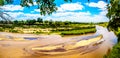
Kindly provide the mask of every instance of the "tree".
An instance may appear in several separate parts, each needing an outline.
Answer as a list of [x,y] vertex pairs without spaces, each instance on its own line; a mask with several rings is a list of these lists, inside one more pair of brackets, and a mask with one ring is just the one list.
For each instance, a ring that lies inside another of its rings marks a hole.
[[[108,29],[113,30],[116,32],[117,30],[118,32],[118,27],[120,27],[120,0],[110,0],[110,3],[108,5],[108,11],[107,16],[110,20],[108,25]],[[117,34],[118,38],[118,43],[115,45],[110,53],[103,58],[120,58],[120,54],[119,56],[120,52],[120,33]]]
[[18,24],[18,20],[15,20],[13,23],[17,25]]
[[118,27],[120,27],[120,0],[110,0],[110,3],[108,5],[108,11],[107,16],[110,20],[108,26],[109,29],[116,31],[118,30]]
[[42,23],[43,23],[43,19],[41,18],[37,18],[37,22]]
[[36,20],[34,19],[32,20],[27,20],[27,24],[30,25],[31,25],[35,24]]

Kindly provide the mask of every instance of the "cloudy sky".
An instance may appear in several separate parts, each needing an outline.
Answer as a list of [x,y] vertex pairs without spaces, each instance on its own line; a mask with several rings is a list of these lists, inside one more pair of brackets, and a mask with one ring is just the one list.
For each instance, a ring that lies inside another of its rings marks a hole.
[[2,6],[2,8],[6,10],[7,11],[8,11],[7,13],[11,15],[14,19],[12,20],[22,20],[31,19],[35,19],[39,17],[43,18],[45,20],[50,20],[52,19],[54,21],[69,21],[84,22],[107,22],[110,20],[105,16],[107,12],[106,8],[107,2],[106,2],[103,0],[92,0],[89,2],[86,0],[74,0],[70,3],[67,3],[62,0],[55,0],[55,4],[56,3],[58,8],[57,12],[56,12],[49,16],[50,15],[42,16],[40,14],[39,8],[38,10],[36,4],[34,1],[34,6],[29,7],[31,8],[26,7],[22,7],[18,4],[20,4],[20,1],[16,0],[14,0],[13,4],[7,5]]

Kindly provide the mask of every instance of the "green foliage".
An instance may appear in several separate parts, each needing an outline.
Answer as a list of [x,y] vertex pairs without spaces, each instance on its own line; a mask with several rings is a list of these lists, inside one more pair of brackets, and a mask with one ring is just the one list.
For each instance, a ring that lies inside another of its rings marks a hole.
[[10,24],[4,24],[1,26],[3,29],[7,28],[11,28],[12,29],[16,26],[14,26]]
[[43,23],[43,19],[41,18],[37,18],[37,22],[42,23]]
[[79,35],[89,33],[94,33],[96,31],[93,27],[92,29],[88,29],[78,30],[66,31],[61,32],[61,35]]
[[13,2],[13,0],[0,0],[0,7],[2,5],[9,4]]
[[103,58],[120,58],[120,41],[119,43],[115,45],[108,55]]
[[16,33],[18,33],[18,30],[16,30],[10,29],[9,32]]
[[39,31],[37,31],[33,34],[41,34],[43,32]]
[[[55,0],[35,0],[36,4],[37,2],[38,9],[40,9],[40,13],[41,15],[45,15],[48,14],[49,15],[53,13],[54,12],[56,12],[57,8],[56,3],[55,5]],[[33,0],[21,0],[21,4],[20,5],[24,7],[25,6],[30,7],[30,5],[28,4],[34,5]],[[63,0],[66,2],[72,1],[70,0]]]
[[[40,13],[41,15],[45,15],[48,14],[49,15],[53,13],[54,12],[56,12],[57,8],[56,3],[55,5],[55,0],[35,0],[36,4],[37,2],[38,8],[39,10],[40,8]],[[35,5],[33,4],[33,0],[21,0],[21,6],[25,6],[29,7],[29,4]],[[72,2],[72,0],[64,0],[66,2],[70,2],[68,1]]]
[[2,28],[0,28],[0,32],[3,32],[5,30]]
[[0,0],[0,5],[4,5],[4,0]]
[[118,27],[120,27],[120,0],[110,0],[110,4],[108,4],[108,11],[107,16],[110,20],[108,26],[108,28],[114,30],[114,31],[118,31]]
[[120,32],[117,34],[118,38],[118,42],[120,42]]
[[34,25],[36,21],[35,19],[31,20],[27,20],[26,23],[29,25]]
[[15,19],[14,24],[18,24],[18,21],[16,20]]

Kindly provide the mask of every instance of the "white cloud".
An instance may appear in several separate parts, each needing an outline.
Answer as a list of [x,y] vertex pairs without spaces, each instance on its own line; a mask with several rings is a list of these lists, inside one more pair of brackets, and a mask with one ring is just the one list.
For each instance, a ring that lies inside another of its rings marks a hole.
[[96,7],[101,9],[102,10],[106,9],[107,5],[108,4],[103,1],[100,1],[96,3],[94,2],[86,3],[86,5],[88,5],[90,7]]
[[42,16],[39,14],[31,14],[20,12],[6,12],[9,14],[15,19],[22,20],[31,19],[35,19],[39,17],[44,18],[42,19],[48,20],[53,19],[53,21],[69,21],[82,22],[107,22],[110,20],[104,15],[108,12],[107,11],[103,11],[101,12],[97,15],[93,15],[88,11],[86,12],[60,12],[54,13],[50,16]]
[[25,13],[22,12],[5,12],[8,14],[12,17],[14,18],[18,18],[16,17]]
[[58,11],[69,11],[82,10],[84,8],[82,4],[81,6],[81,3],[68,3],[60,5],[60,7],[58,7]]
[[32,3],[35,5],[37,5],[37,3],[35,2]]
[[34,11],[39,12],[40,12],[40,9],[34,9]]
[[[55,21],[69,21],[84,22],[104,22],[109,21],[107,17],[105,15],[107,12],[107,10],[104,10],[102,9],[106,9],[105,8],[107,4],[105,2],[101,1],[97,2],[99,3],[90,2],[89,4],[86,4],[91,7],[97,7],[101,9],[103,10],[102,11],[97,15],[93,15],[95,14],[91,15],[93,14],[89,12],[91,11],[81,12],[73,12],[77,10],[81,10],[85,7],[82,5],[80,4],[82,3],[69,3],[60,5],[60,8],[59,6],[57,12],[52,14],[53,15],[47,16],[42,16],[39,14],[30,14],[36,12],[40,12],[40,10],[38,9],[33,9],[35,10],[30,12],[32,13],[27,14],[29,13],[17,12],[6,12],[9,14],[15,19],[23,19],[21,20],[28,19],[35,19],[39,17],[40,17],[46,20],[53,19]],[[24,8],[20,6],[16,5],[6,5],[2,7],[6,8],[6,10],[14,11],[17,10],[23,10]]]
[[13,16],[14,20],[17,20],[15,19],[20,20],[33,19],[35,19],[39,17],[44,17],[39,14],[33,14],[20,12],[7,12],[7,14],[9,14],[12,18]]
[[[72,11],[81,10],[85,7],[82,5],[80,4],[82,3],[68,3],[64,4],[60,5],[61,6],[56,8],[58,8],[57,12]],[[34,9],[35,12],[40,12],[40,9]]]
[[47,20],[53,19],[55,21],[69,21],[82,22],[107,22],[110,20],[105,16],[106,12],[104,12],[104,11],[99,13],[98,15],[93,15],[93,17],[89,11],[85,12],[67,12],[59,13],[55,13],[51,16],[48,16],[44,18]]
[[3,8],[5,10],[12,11],[19,10],[23,11],[22,10],[25,8],[20,6],[20,5],[5,5],[0,8]]
[[67,16],[80,15],[78,16],[86,15],[90,15],[92,14],[88,11],[86,12],[59,12],[52,14],[54,17],[60,16],[58,17]]

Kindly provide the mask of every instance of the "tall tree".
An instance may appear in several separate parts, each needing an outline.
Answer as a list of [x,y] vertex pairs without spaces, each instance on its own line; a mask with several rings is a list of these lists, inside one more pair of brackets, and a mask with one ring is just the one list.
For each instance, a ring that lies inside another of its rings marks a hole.
[[118,29],[119,26],[120,28],[120,0],[110,0],[110,3],[108,5],[108,11],[107,16],[110,20],[108,25],[109,29],[111,29],[115,31],[119,30]]

